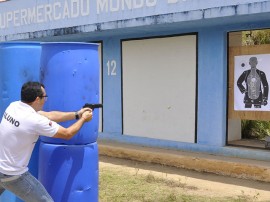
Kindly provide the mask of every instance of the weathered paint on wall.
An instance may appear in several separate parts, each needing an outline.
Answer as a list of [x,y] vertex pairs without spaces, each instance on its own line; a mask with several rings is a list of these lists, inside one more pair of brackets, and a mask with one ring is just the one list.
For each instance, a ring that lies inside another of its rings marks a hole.
[[236,2],[232,0],[228,1],[224,0],[215,1],[211,0],[166,0],[162,1],[152,0],[117,0],[113,1],[107,0],[69,0],[71,1],[62,0],[54,1],[50,0],[45,3],[42,1],[30,0],[24,1],[12,0],[0,4],[0,29],[1,41],[32,38],[31,32],[39,32],[34,35],[45,37],[55,35],[57,31],[64,32],[61,34],[72,34],[98,31],[157,24],[163,24],[179,22],[185,22],[206,19],[210,19],[222,17],[239,16],[261,13],[268,13],[270,10],[270,2],[261,0],[242,0]]

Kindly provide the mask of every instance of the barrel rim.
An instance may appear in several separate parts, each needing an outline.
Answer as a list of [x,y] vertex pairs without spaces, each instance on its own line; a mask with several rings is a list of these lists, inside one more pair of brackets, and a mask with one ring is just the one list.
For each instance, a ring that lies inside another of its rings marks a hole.
[[0,42],[0,46],[15,45],[41,45],[41,43],[36,41],[6,41],[4,42]]
[[99,45],[98,43],[94,43],[80,42],[41,42],[42,47],[44,45],[92,45],[99,46]]

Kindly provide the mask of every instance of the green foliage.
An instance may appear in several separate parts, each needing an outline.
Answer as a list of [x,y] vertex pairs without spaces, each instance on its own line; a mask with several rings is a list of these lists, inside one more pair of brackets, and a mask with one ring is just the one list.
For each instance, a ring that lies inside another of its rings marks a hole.
[[251,120],[242,120],[241,122],[242,138],[249,139],[257,139],[261,140],[265,138],[265,137],[270,135],[270,123],[269,121]]
[[266,44],[270,44],[270,30],[268,29],[264,29],[266,30],[261,30],[243,31],[242,34],[242,45],[257,45]]

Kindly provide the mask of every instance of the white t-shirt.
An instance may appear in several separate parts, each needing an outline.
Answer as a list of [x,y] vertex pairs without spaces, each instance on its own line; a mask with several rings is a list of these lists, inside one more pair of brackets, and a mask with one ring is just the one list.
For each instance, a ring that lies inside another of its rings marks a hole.
[[0,172],[7,175],[19,175],[25,173],[28,169],[28,164],[34,147],[40,135],[51,137],[57,133],[59,126],[56,122],[52,121],[45,117],[39,114],[30,106],[20,101],[15,102],[11,103],[4,113],[0,126]]

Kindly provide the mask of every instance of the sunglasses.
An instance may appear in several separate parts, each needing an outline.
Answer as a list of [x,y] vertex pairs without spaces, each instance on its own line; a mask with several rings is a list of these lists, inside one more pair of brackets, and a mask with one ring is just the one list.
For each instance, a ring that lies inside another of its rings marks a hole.
[[42,99],[43,97],[46,102],[48,98],[48,95],[44,95],[46,96],[38,96]]

